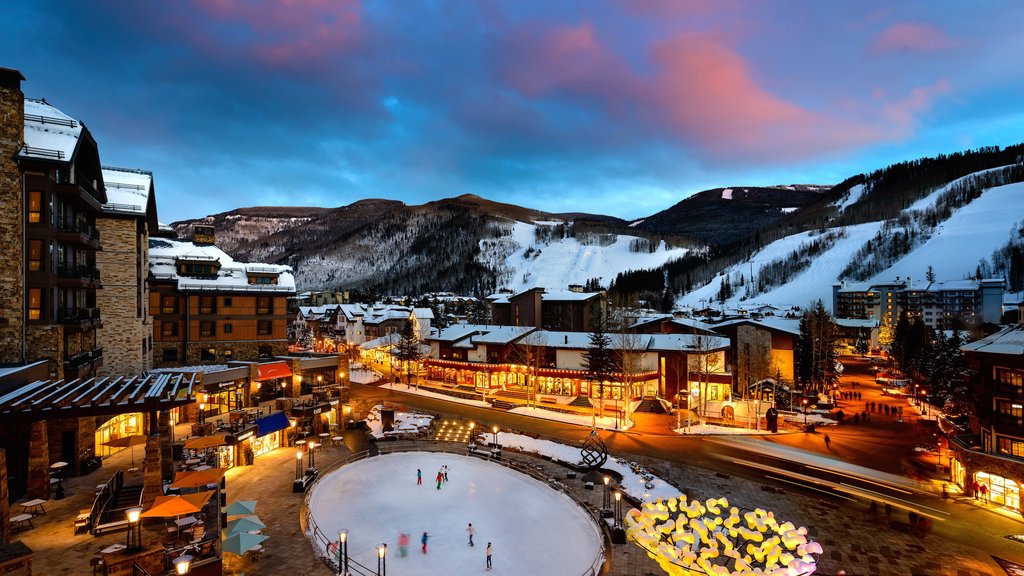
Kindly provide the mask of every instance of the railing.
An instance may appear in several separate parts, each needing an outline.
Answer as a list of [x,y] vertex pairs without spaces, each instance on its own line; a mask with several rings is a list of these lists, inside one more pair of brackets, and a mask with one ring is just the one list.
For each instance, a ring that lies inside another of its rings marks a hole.
[[100,319],[100,310],[95,308],[62,308],[57,310],[57,318],[59,322],[81,322]]
[[51,158],[60,160],[64,159],[64,152],[59,150],[26,146],[28,145],[23,145],[21,150],[23,154]]
[[77,121],[70,119],[59,118],[47,116],[31,114],[24,114],[24,119],[27,121],[32,121],[44,124],[51,124],[69,127],[73,128],[77,127]]
[[119,469],[103,486],[95,497],[93,505],[90,511],[90,524],[91,530],[95,533],[97,526],[101,523],[103,516],[112,504],[113,499],[120,490],[123,485],[124,471]]
[[[337,548],[335,537],[326,535],[320,530],[313,517],[309,502],[313,490],[317,483],[334,471],[345,465],[374,456],[368,451],[363,451],[340,460],[325,469],[314,483],[306,491],[303,506],[305,513],[300,516],[303,531],[322,545],[322,550],[326,550],[329,554],[322,554],[321,549],[314,546],[314,552],[331,571],[337,574],[339,560],[331,551]],[[486,455],[491,451],[477,452],[478,456],[515,471],[529,476],[551,488],[563,493],[595,521],[595,531],[601,524],[600,517],[573,496],[566,485],[554,479],[542,467],[532,467],[516,460],[504,459],[493,459]],[[423,444],[412,442],[378,443],[379,455],[401,452],[440,452],[463,455],[467,454],[466,445],[461,443],[442,443],[434,442]],[[588,568],[582,572],[579,576],[598,576],[606,560],[602,552],[596,557]],[[374,576],[376,572],[354,561],[349,557],[349,572],[362,576]],[[353,564],[359,569],[352,570]]]
[[62,232],[80,233],[93,240],[100,241],[100,235],[99,231],[96,227],[80,221],[71,221],[59,220],[55,225],[55,230]]
[[57,270],[58,277],[67,278],[79,278],[93,280],[100,280],[100,273],[98,269],[94,267],[86,265],[68,264],[59,264]]

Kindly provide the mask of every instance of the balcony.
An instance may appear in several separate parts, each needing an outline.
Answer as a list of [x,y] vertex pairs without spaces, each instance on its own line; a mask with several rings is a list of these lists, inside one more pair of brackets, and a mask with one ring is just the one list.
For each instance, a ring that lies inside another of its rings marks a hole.
[[100,281],[100,273],[98,269],[92,266],[72,264],[59,264],[57,270],[57,276],[61,278],[80,279],[95,281]]
[[100,310],[95,308],[62,308],[57,310],[57,319],[59,323],[70,324],[90,322],[100,320]]
[[85,245],[98,249],[100,246],[100,234],[98,229],[94,226],[78,220],[71,221],[61,220],[54,225],[57,238],[62,241]]
[[102,366],[103,356],[103,351],[101,347],[96,349],[65,357],[64,367],[65,377],[67,379],[86,377],[92,375],[98,367]]

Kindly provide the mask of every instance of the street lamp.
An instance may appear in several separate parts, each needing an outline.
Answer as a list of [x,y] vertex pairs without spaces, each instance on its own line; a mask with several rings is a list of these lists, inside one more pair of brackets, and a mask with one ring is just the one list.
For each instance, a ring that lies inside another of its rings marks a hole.
[[475,422],[469,422],[469,444],[468,446],[469,450],[475,450],[476,448],[474,429],[475,429]]
[[605,488],[603,498],[603,509],[606,510],[610,509],[610,494],[609,490],[610,478],[609,476],[604,476],[603,480]]
[[175,574],[180,575],[184,575],[190,572],[192,556],[188,555],[183,555],[174,559],[172,563],[174,566]]
[[199,420],[199,424],[203,424],[204,422],[204,416],[205,404],[204,402],[200,402],[198,406],[199,408],[199,412],[198,416]]
[[493,430],[492,428],[494,440],[493,441],[493,447],[498,447],[498,441],[497,437],[499,429],[498,426],[493,426]]
[[314,442],[309,442],[307,445],[308,449],[309,459],[309,468],[314,468],[315,460],[314,456],[315,448],[319,445]]
[[807,423],[807,413],[808,399],[804,398],[802,401],[804,419],[805,429],[806,431]]
[[141,527],[139,523],[141,513],[143,509],[140,507],[134,507],[126,510],[126,514],[129,524],[129,528],[127,536],[127,549],[134,551],[141,547]]
[[928,416],[928,411],[929,405],[927,401],[927,391],[923,389],[921,391],[922,402],[923,400],[925,411],[925,417],[927,420]]
[[175,420],[172,416],[169,420],[170,435],[171,439],[171,443],[174,444],[174,434]]
[[622,496],[620,491],[616,491],[614,494],[615,504],[614,519],[617,526],[621,524],[621,496]]
[[347,534],[349,530],[343,529],[338,532],[339,552],[339,570],[338,572],[339,576],[348,574]]
[[378,576],[386,576],[386,554],[387,544],[383,543],[377,547],[378,557],[378,570],[377,572]]
[[300,450],[296,452],[296,480],[301,480],[301,473],[302,451]]

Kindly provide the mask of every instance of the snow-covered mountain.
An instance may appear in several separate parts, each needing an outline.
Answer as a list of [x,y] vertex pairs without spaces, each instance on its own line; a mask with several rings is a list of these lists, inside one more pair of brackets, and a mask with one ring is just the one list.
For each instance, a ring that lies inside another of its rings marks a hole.
[[[930,267],[939,281],[974,277],[995,251],[1021,233],[1024,217],[1024,165],[1018,164],[981,170],[939,186],[910,204],[894,218],[857,224],[829,226],[786,236],[768,244],[745,259],[726,268],[714,279],[679,298],[679,304],[698,306],[711,304],[737,306],[752,302],[804,306],[819,298],[831,307],[832,284],[841,280],[889,280],[899,277],[924,278]],[[873,181],[853,186],[833,204],[840,216],[857,204],[869,201]]]

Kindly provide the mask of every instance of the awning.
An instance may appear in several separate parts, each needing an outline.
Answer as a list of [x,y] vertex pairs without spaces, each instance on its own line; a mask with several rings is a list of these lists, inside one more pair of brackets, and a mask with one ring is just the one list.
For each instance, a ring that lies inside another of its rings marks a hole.
[[286,362],[274,362],[257,365],[257,380],[262,381],[278,378],[291,376],[292,374],[291,370]]
[[276,412],[268,416],[256,419],[257,433],[257,437],[261,437],[274,432],[288,428],[290,426],[290,422],[284,412]]

